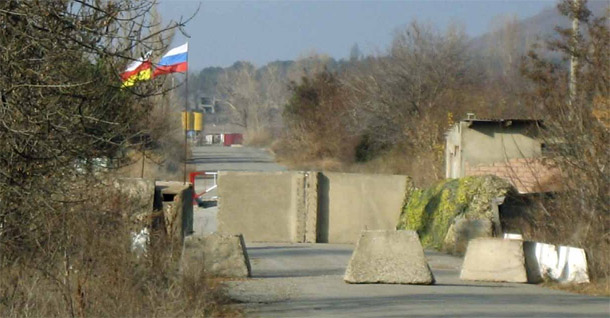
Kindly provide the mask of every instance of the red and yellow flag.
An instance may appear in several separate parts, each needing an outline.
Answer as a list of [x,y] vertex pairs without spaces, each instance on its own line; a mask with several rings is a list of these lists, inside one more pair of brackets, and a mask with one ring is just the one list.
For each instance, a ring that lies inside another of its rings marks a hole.
[[151,52],[149,52],[139,59],[131,63],[124,72],[120,75],[123,83],[121,87],[126,87],[133,86],[137,81],[141,81],[148,80],[152,79],[152,63],[150,62],[150,58]]

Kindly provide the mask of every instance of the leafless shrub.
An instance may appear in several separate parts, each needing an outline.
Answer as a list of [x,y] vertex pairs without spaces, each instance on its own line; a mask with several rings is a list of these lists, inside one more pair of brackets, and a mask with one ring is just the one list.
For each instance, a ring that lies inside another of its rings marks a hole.
[[[571,29],[557,29],[561,38],[547,43],[547,49],[563,54],[564,61],[551,61],[532,51],[524,67],[524,73],[534,82],[530,101],[538,107],[547,127],[543,132],[549,156],[559,167],[563,174],[562,182],[564,190],[542,203],[543,211],[533,219],[538,238],[582,247],[586,249],[592,273],[597,278],[610,276],[609,258],[610,252],[610,170],[610,126],[607,119],[610,90],[610,36],[608,11],[604,17],[594,18],[587,9],[585,1],[580,7],[575,1],[564,1],[558,6],[561,12],[570,18],[578,17],[587,34],[573,33]],[[579,62],[574,72],[576,85],[573,95],[569,93],[569,75],[565,61],[573,55]]]
[[293,96],[284,111],[284,120],[286,128],[280,142],[274,145],[275,151],[282,157],[297,164],[305,162],[309,163],[322,160],[337,159],[344,162],[352,159],[357,138],[348,132],[350,106],[347,102],[342,88],[335,74],[325,71],[310,78],[304,77],[300,84],[292,83]]
[[131,250],[131,224],[123,217],[131,212],[120,200],[112,197],[100,182],[106,171],[131,163],[126,152],[161,140],[162,132],[147,129],[149,114],[165,91],[161,82],[151,81],[121,90],[118,73],[142,52],[152,50],[158,53],[165,51],[172,29],[182,26],[182,22],[161,26],[154,14],[154,1],[104,1],[88,0],[54,1],[9,0],[0,2],[0,100],[0,142],[0,316],[16,317],[33,316],[164,316],[215,315],[216,294],[201,276],[187,278],[177,275],[174,264],[154,248],[149,255],[137,257]]
[[[62,211],[44,211],[45,223],[39,231],[45,231],[47,242],[41,242],[42,248],[24,251],[10,263],[5,263],[0,269],[1,285],[0,315],[8,317],[41,316],[106,316],[110,317],[125,316],[138,317],[161,316],[167,317],[180,316],[218,316],[229,312],[222,306],[226,301],[219,285],[208,280],[202,272],[195,271],[180,274],[175,263],[162,248],[150,248],[147,254],[137,254],[132,251],[131,242],[132,227],[126,216],[132,214],[120,197],[98,182],[83,184],[89,191],[78,196],[70,209]],[[167,238],[159,232],[153,232],[151,240],[158,246],[168,246]]]

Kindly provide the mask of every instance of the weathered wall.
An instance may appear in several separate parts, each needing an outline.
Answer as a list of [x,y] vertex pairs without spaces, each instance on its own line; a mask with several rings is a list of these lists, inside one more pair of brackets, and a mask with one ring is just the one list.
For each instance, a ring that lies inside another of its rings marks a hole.
[[502,163],[512,159],[540,157],[542,149],[541,144],[537,137],[537,132],[535,122],[514,122],[506,121],[502,122],[494,121],[461,121],[452,127],[446,134],[445,152],[446,178],[457,178],[472,175],[467,172],[468,166],[473,167],[484,165],[492,165],[496,163]]
[[319,223],[318,231],[322,234],[318,236],[322,242],[355,244],[359,238],[362,230],[395,230],[402,208],[406,188],[409,181],[408,176],[394,175],[364,174],[330,173],[324,172],[323,175],[327,178],[328,190],[323,189],[318,194],[318,200],[327,203],[327,206],[322,205],[317,217],[322,213],[322,219],[326,218],[327,224]]
[[303,223],[305,211],[304,188],[305,178],[303,172],[220,172],[218,182],[218,204],[219,208],[218,219],[219,225],[218,232],[229,234],[242,234],[247,242],[303,242],[305,234],[305,227]]
[[535,138],[536,136],[531,125],[520,125],[514,124],[505,128],[500,123],[495,123],[484,124],[478,123],[468,127],[466,123],[461,123],[462,145],[462,157],[463,162],[467,162],[471,165],[488,164],[496,162],[502,162],[507,159],[518,158],[532,158],[541,156],[541,142]]

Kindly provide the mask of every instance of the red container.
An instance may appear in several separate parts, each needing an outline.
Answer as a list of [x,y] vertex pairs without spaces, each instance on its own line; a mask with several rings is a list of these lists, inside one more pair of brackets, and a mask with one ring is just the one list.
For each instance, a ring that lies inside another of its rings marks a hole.
[[234,144],[242,144],[243,142],[243,135],[239,133],[232,133],[228,134],[225,134],[224,137],[224,146],[230,146]]

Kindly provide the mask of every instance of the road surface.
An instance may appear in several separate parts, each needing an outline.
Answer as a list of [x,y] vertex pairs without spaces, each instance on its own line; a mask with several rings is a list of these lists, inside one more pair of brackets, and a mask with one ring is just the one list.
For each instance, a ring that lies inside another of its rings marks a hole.
[[252,268],[253,278],[246,280],[229,282],[229,291],[231,296],[241,302],[247,316],[254,317],[577,317],[608,318],[610,314],[610,302],[609,298],[584,296],[544,288],[536,285],[461,281],[458,277],[462,259],[432,251],[425,252],[437,282],[433,285],[346,284],[342,278],[353,249],[352,245],[318,244],[247,244]]
[[268,150],[248,147],[234,147],[212,146],[192,147],[192,158],[188,163],[196,165],[197,171],[279,171],[286,170],[286,168],[274,162],[274,155]]
[[[437,282],[432,286],[410,285],[391,285],[375,284],[355,285],[343,283],[342,277],[353,250],[353,245],[317,244],[246,244],[254,276],[250,279],[227,282],[229,295],[238,301],[248,316],[257,317],[581,317],[610,318],[610,298],[591,297],[547,289],[536,285],[461,281],[458,274],[463,259],[428,250],[426,254]],[[219,170],[246,171],[277,171],[286,169],[273,162],[273,156],[268,152],[252,148],[201,147],[193,149],[193,160],[198,170],[215,171]],[[194,235],[202,235],[214,232],[217,227],[216,220],[217,206],[195,209]]]

